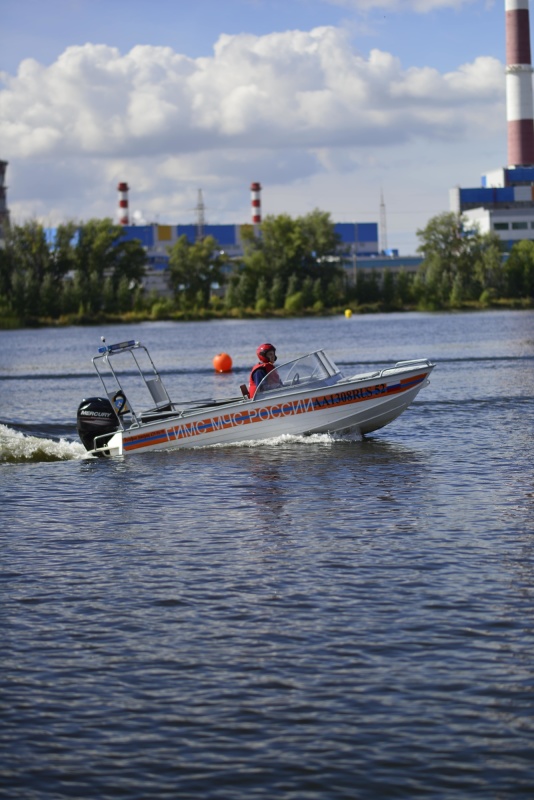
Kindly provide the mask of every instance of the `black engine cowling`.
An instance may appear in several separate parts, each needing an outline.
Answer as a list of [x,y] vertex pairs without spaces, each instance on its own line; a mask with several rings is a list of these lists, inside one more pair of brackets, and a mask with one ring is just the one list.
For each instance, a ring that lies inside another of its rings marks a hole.
[[[83,444],[87,450],[91,450],[95,447],[94,437],[109,434],[109,439],[113,433],[119,429],[119,425],[116,414],[109,399],[100,397],[92,397],[82,400],[78,408],[77,415],[77,428],[78,434]],[[108,440],[100,439],[96,444],[101,447]]]

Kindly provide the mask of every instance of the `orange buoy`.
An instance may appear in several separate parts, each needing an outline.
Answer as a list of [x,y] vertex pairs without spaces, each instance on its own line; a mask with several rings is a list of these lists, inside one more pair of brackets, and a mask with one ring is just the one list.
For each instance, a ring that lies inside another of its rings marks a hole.
[[213,363],[214,369],[218,372],[223,373],[232,371],[232,360],[230,356],[226,353],[220,353],[213,358]]

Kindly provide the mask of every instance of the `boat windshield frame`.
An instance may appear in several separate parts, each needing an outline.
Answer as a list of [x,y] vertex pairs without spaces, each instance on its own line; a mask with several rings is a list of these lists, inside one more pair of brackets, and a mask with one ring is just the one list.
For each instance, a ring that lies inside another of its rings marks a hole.
[[283,363],[272,370],[264,377],[258,386],[254,395],[255,400],[259,399],[259,394],[263,398],[283,392],[287,393],[288,388],[296,390],[311,388],[315,389],[330,386],[344,379],[344,375],[323,350],[318,350]]
[[110,345],[102,345],[98,350],[98,354],[92,358],[92,363],[101,382],[106,395],[110,401],[117,417],[121,430],[125,429],[123,415],[130,415],[133,419],[133,425],[138,426],[142,421],[140,412],[135,410],[132,401],[131,390],[127,393],[119,376],[117,367],[111,363],[113,359],[121,362],[121,372],[125,373],[125,363],[122,359],[126,358],[126,371],[128,366],[133,367],[133,374],[137,376],[139,384],[136,394],[142,386],[146,390],[154,405],[153,411],[158,412],[175,410],[175,406],[170,398],[157,369],[147,348],[138,341],[134,340],[130,340]]

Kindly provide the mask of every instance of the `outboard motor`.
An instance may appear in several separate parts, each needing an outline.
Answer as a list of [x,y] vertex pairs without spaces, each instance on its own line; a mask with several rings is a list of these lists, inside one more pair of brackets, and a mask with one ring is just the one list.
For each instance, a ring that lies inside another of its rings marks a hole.
[[[94,449],[94,437],[102,435],[109,434],[109,437],[120,428],[117,417],[112,404],[108,398],[96,397],[92,397],[82,400],[77,410],[77,428],[78,434],[83,444],[88,451]],[[101,439],[98,444],[103,445],[107,440]]]

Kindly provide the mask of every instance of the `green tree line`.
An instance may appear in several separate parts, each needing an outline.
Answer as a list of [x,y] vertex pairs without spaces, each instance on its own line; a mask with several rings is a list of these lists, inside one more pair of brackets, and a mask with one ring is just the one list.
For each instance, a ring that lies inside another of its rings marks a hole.
[[34,221],[8,228],[4,247],[0,249],[0,314],[4,317],[13,317],[25,323],[66,318],[90,319],[102,313],[120,313],[130,311],[142,297],[142,279],[145,272],[146,254],[139,241],[122,241],[122,229],[107,219],[78,224],[70,222],[58,227],[53,238],[49,238],[43,226]]
[[531,300],[534,296],[534,242],[527,240],[520,241],[513,245],[509,254],[503,257],[499,236],[493,233],[481,234],[477,228],[470,225],[462,214],[444,213],[431,219],[425,228],[416,232],[421,243],[418,249],[425,259],[413,282],[413,301],[419,307],[432,309],[457,308],[466,303],[475,302],[488,305],[501,298]]
[[225,295],[225,306],[229,309],[252,309],[261,314],[271,311],[284,310],[290,313],[336,307],[345,301],[347,293],[346,272],[340,263],[339,251],[341,243],[329,214],[316,209],[307,215],[295,219],[286,214],[265,217],[259,233],[252,226],[242,229],[244,253],[241,264],[230,276]]
[[417,230],[423,262],[416,275],[386,270],[381,276],[374,270],[346,269],[343,262],[351,263],[350,253],[344,251],[328,213],[317,210],[296,219],[285,214],[265,217],[259,231],[248,225],[241,229],[243,256],[231,262],[212,236],[192,243],[182,235],[169,250],[168,297],[145,292],[142,284],[146,268],[146,253],[139,240],[124,241],[122,228],[107,219],[78,224],[72,222],[59,226],[52,240],[43,227],[34,221],[9,228],[4,248],[0,249],[0,319],[14,319],[23,324],[52,321],[97,321],[102,315],[140,318],[169,318],[210,312],[223,315],[320,313],[349,306],[355,310],[436,309],[460,308],[470,304],[488,306],[505,299],[529,305],[534,297],[534,242],[524,240],[514,245],[509,255],[504,257],[496,234],[482,234],[462,216],[448,212],[432,218],[424,229]]

